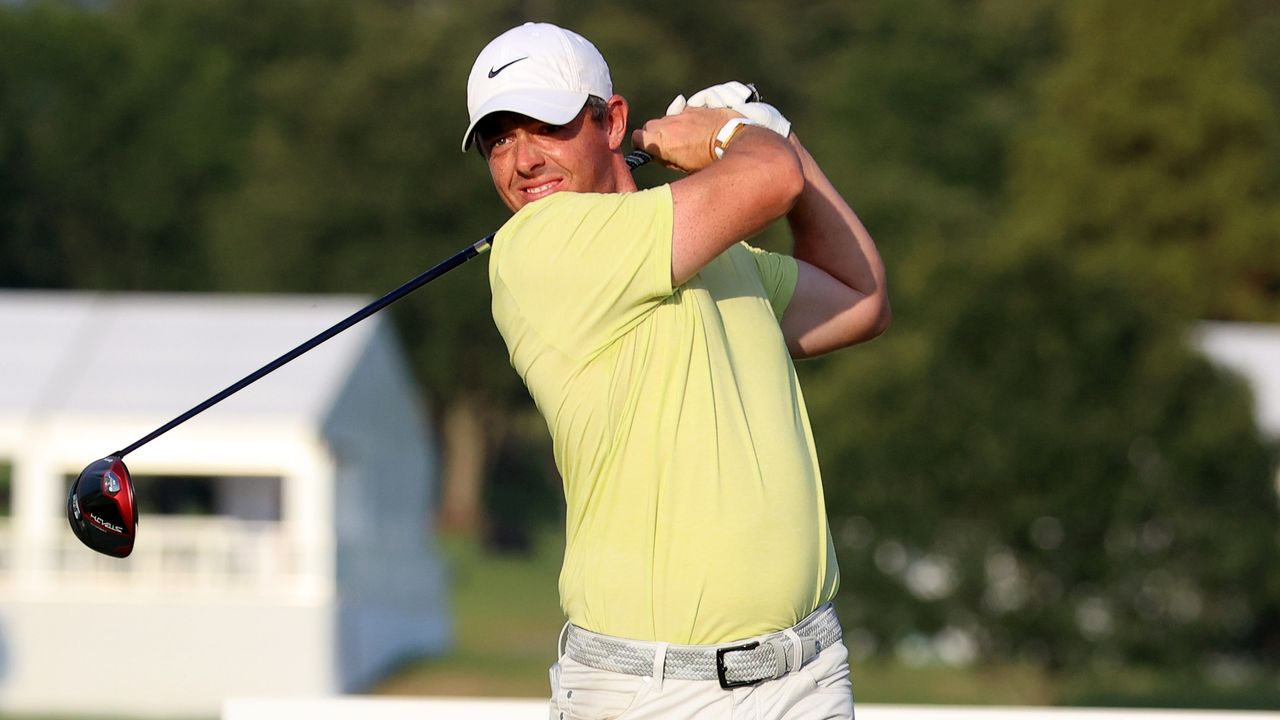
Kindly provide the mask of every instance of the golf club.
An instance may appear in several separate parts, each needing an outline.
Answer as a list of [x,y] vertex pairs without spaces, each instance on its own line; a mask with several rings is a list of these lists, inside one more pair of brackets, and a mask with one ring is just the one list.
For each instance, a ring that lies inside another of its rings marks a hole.
[[[473,258],[489,250],[496,233],[491,233],[360,309],[349,316],[129,445],[89,464],[79,475],[70,488],[67,504],[67,515],[72,531],[89,548],[107,555],[123,558],[132,553],[138,521],[138,512],[131,475],[123,461],[123,457],[215,405],[350,327]],[[651,161],[653,156],[637,149],[624,157],[628,167],[633,170]]]
[[[123,558],[132,552],[139,520],[132,479],[123,457],[220,402],[357,323],[453,269],[490,249],[496,233],[491,233],[374,301],[131,444],[89,464],[79,475],[70,488],[67,504],[68,521],[75,535],[88,547],[103,554]],[[625,157],[628,168],[633,170],[651,161],[653,157],[642,150],[634,150]],[[747,102],[759,102],[760,96],[754,85],[747,84],[752,92]]]

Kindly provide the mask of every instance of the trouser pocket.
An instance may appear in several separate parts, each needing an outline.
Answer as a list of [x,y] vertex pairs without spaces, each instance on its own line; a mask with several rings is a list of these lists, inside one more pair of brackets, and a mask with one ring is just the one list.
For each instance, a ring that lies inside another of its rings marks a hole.
[[561,711],[559,705],[560,684],[559,680],[560,674],[560,667],[559,663],[555,663],[550,667],[549,672],[550,689],[551,691],[549,705],[549,720],[559,720]]
[[620,716],[635,704],[650,684],[642,677],[600,670],[585,665],[563,656],[557,665],[558,673],[553,671],[555,686],[553,720],[611,720]]

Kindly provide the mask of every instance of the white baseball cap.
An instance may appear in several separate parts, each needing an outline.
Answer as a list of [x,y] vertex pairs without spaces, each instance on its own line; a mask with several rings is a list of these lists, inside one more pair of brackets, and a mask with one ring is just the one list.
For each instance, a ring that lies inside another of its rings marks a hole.
[[499,35],[482,50],[475,61],[468,80],[467,95],[470,122],[463,137],[462,148],[464,152],[471,146],[475,127],[485,116],[495,112],[510,111],[555,125],[566,124],[575,118],[591,94],[606,99],[612,96],[612,85],[608,66],[597,48],[589,40],[574,32],[548,23],[526,23]]

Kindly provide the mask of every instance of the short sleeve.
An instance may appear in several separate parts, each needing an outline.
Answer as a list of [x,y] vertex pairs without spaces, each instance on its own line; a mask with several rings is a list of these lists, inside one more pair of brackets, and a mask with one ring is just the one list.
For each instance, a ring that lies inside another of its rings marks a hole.
[[543,340],[569,356],[589,355],[619,337],[671,295],[672,196],[667,185],[640,192],[612,194],[558,193],[524,207],[497,234],[489,267],[494,294],[505,293],[510,306]]
[[775,316],[780,320],[789,304],[795,291],[798,278],[798,268],[796,260],[792,257],[748,246],[751,251]]

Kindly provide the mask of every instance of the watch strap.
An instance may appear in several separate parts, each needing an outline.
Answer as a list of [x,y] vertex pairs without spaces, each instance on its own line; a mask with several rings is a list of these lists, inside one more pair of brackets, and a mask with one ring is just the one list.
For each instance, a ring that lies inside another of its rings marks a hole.
[[757,122],[745,117],[734,117],[727,121],[720,129],[712,140],[710,149],[713,160],[717,160],[723,157],[725,151],[731,142],[744,126],[758,126]]

